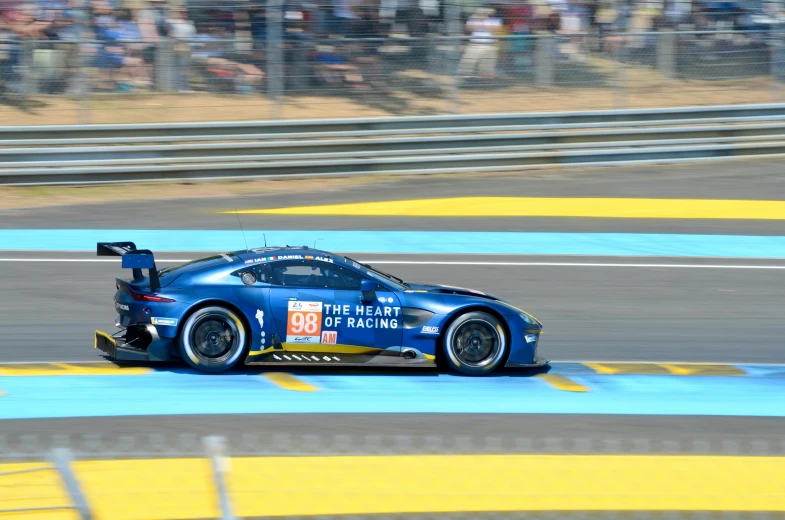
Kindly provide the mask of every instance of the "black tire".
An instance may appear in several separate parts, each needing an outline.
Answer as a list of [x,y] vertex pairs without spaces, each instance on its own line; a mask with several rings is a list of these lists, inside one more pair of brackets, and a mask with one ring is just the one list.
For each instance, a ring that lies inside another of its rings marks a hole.
[[442,346],[445,361],[450,368],[464,374],[475,376],[488,374],[503,364],[507,356],[508,345],[504,328],[499,320],[494,316],[484,312],[469,312],[460,316],[451,323],[444,334]]
[[210,306],[198,310],[188,317],[182,328],[179,340],[180,354],[187,364],[196,369],[203,372],[214,373],[222,372],[230,369],[240,361],[246,348],[246,328],[240,318],[232,311],[226,308],[218,306]]

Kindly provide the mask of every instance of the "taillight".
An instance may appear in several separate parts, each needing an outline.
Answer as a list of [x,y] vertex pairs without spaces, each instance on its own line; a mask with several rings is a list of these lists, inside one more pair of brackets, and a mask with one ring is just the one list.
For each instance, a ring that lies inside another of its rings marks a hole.
[[134,300],[139,301],[155,302],[162,303],[166,303],[175,302],[175,300],[149,294],[138,293],[134,291],[128,286],[124,284],[118,284],[118,289],[126,291]]
[[175,300],[158,296],[153,295],[136,293],[130,290],[129,292],[132,298],[137,301],[158,302],[168,303],[169,302],[174,302]]

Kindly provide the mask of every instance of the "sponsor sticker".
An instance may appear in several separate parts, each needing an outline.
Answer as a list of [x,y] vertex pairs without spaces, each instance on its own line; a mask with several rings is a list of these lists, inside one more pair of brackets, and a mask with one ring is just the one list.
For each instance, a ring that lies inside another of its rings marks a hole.
[[[261,329],[265,328],[264,327],[264,313],[261,309],[257,309],[255,316],[258,322]],[[266,345],[266,333],[263,329],[261,332],[261,345],[264,346]]]
[[322,331],[321,336],[321,344],[337,344],[337,331]]
[[122,304],[118,302],[115,302],[115,305],[116,309],[120,310],[129,311],[129,306],[125,304]]
[[287,333],[286,340],[289,343],[320,343],[321,339],[322,309],[322,302],[288,301]]
[[439,327],[435,326],[423,326],[421,332],[424,334],[438,334],[439,332]]
[[526,334],[524,337],[525,341],[528,343],[532,343],[537,341],[537,335],[535,334]]
[[169,326],[176,326],[178,322],[178,319],[174,318],[156,317],[152,317],[151,320],[152,324],[156,325]]
[[343,327],[353,329],[363,328],[368,329],[396,329],[400,327],[401,307],[373,305],[331,304],[327,302],[324,306],[324,326],[331,329]]

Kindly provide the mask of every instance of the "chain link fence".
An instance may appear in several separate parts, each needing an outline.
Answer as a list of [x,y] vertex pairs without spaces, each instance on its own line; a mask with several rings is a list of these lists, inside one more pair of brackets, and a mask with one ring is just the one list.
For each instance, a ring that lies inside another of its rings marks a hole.
[[[785,441],[773,439],[650,440],[642,439],[530,437],[477,437],[457,435],[264,435],[250,434],[222,437],[189,434],[113,435],[54,435],[7,436],[0,439],[0,513],[42,510],[51,518],[93,518],[188,518],[283,517],[392,518],[607,518],[699,518],[702,511],[727,517],[781,518],[785,509]],[[41,460],[55,460],[55,465],[44,465]]]
[[[99,9],[100,1],[66,12],[41,10],[37,17],[50,22],[40,33],[0,30],[0,124],[110,123],[339,117],[463,113],[492,113],[776,102],[782,100],[783,33],[779,24],[725,23],[665,23],[662,16],[629,13],[624,24],[599,11],[588,17],[566,11],[559,13],[522,2],[505,2],[492,15],[499,25],[486,34],[476,26],[477,4],[435,2],[436,8],[394,9],[391,17],[374,3],[358,4],[346,13],[324,8],[327,2],[301,3],[270,0],[260,3],[179,5],[157,2],[109,11]],[[159,22],[167,30],[150,29]]]

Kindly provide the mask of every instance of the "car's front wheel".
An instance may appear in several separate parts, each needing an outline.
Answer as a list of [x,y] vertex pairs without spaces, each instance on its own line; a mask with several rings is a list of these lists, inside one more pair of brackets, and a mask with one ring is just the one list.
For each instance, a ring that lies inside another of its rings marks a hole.
[[490,314],[483,312],[468,312],[455,319],[449,326],[443,338],[443,348],[444,358],[449,367],[467,375],[485,375],[502,365],[507,353],[507,343],[504,328],[499,320]]
[[180,352],[183,359],[192,367],[204,372],[216,373],[228,370],[234,366],[241,360],[246,344],[246,334],[245,327],[241,319],[232,311],[226,308],[218,306],[210,306],[198,310],[188,317],[182,329],[180,336]]

